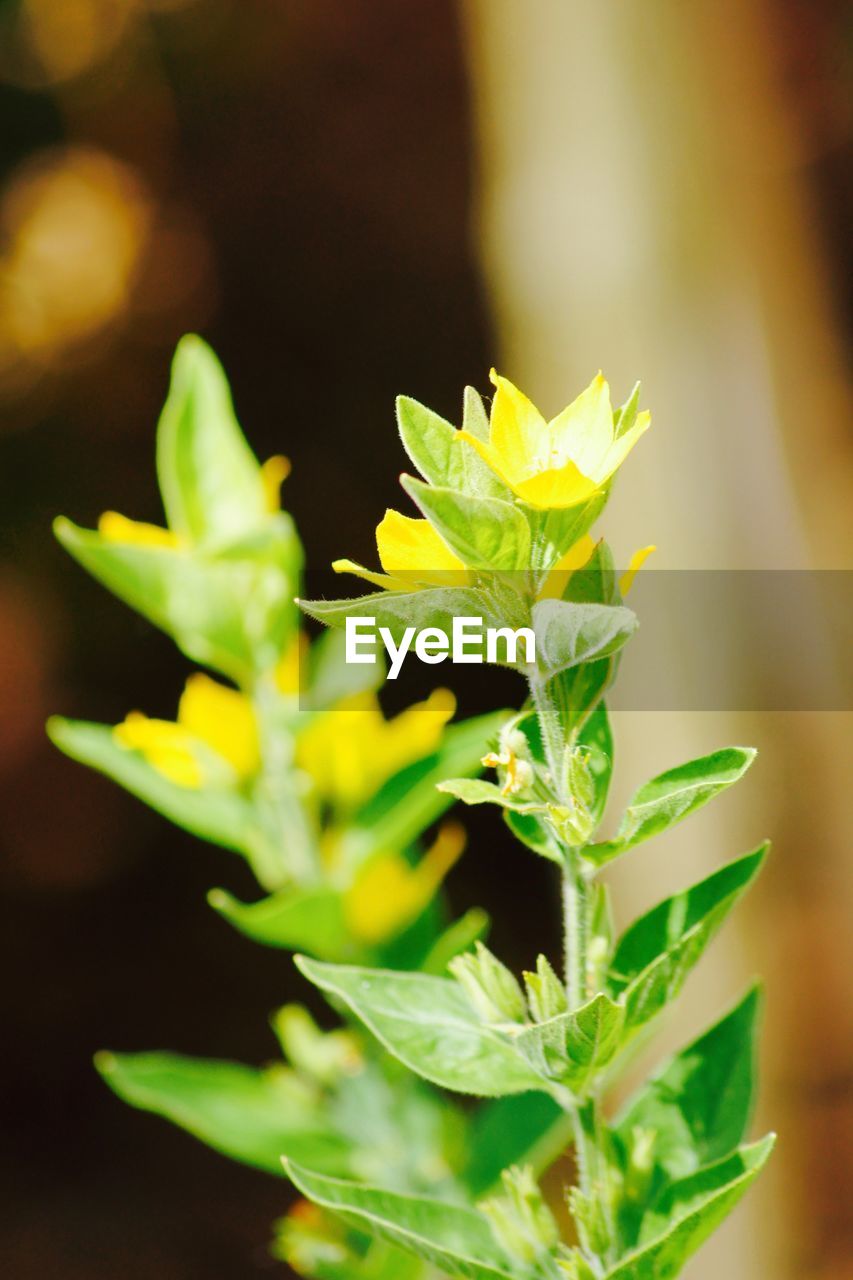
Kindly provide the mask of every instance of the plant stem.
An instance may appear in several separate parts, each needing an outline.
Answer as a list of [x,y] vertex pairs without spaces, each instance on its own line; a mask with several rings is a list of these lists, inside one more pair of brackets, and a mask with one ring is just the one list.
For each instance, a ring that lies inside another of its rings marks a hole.
[[565,741],[565,737],[556,707],[547,686],[547,682],[537,673],[529,676],[529,686],[541,733],[546,760],[551,774],[555,797],[560,804],[565,801],[562,764]]
[[279,697],[268,679],[258,680],[253,698],[259,728],[261,747],[261,774],[258,785],[268,824],[267,830],[260,833],[261,844],[254,869],[267,888],[276,889],[291,879],[300,884],[315,883],[320,875],[316,845],[302,804],[294,786],[295,772],[292,757],[293,740],[276,721],[276,706]]
[[573,850],[566,850],[566,865],[563,872],[562,885],[562,895],[565,959],[565,982],[569,1008],[574,1009],[583,1004],[586,996],[587,946],[587,897],[586,886],[576,866],[576,858]]

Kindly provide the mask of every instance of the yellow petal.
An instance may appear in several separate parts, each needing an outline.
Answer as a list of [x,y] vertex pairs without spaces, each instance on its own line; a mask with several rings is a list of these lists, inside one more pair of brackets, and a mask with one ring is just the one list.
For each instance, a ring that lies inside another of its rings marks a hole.
[[256,718],[250,701],[241,693],[220,684],[201,673],[196,673],[187,680],[178,708],[178,723],[191,735],[207,745],[232,765],[239,778],[244,779],[254,776],[260,766],[260,748]]
[[399,854],[382,854],[372,859],[359,873],[345,900],[345,912],[348,925],[353,934],[365,943],[376,944],[394,936],[416,920],[436,894],[446,874],[458,859],[465,847],[464,830],[456,822],[442,825],[434,844],[414,868]]
[[490,373],[490,378],[496,388],[490,416],[489,446],[508,482],[514,487],[517,482],[526,478],[547,463],[548,447],[548,430],[544,419],[539,411],[532,403],[513,383],[497,374],[494,369]]
[[619,582],[621,594],[625,597],[629,592],[637,574],[648,557],[657,549],[656,545],[652,544],[634,552],[632,556],[627,569],[621,576]]
[[349,559],[337,559],[332,564],[332,568],[335,573],[350,573],[374,585],[386,590],[411,590],[414,584],[408,580],[372,571]]
[[438,688],[432,692],[425,701],[414,704],[389,721],[385,721],[379,746],[385,778],[413,761],[429,754],[438,747],[444,727],[454,714],[457,700],[448,689]]
[[407,517],[389,508],[376,530],[376,541],[380,562],[386,573],[397,576],[410,575],[409,582],[416,576],[431,582],[440,582],[450,573],[450,584],[460,584],[460,575],[465,575],[465,567],[461,560],[454,554],[427,520]]
[[513,486],[514,490],[519,497],[529,505],[541,509],[566,508],[585,502],[593,495],[598,487],[595,482],[581,473],[572,461],[556,469],[543,471]]
[[560,466],[569,461],[573,462],[581,474],[601,482],[604,463],[614,438],[613,415],[608,384],[600,372],[578,397],[548,424],[552,459],[551,466]]
[[147,523],[134,521],[116,512],[108,511],[101,515],[98,524],[98,531],[106,541],[120,544],[173,549],[181,545],[181,541],[176,534],[167,529]]
[[274,455],[261,465],[261,478],[267,511],[272,515],[280,510],[280,487],[291,471],[291,464],[289,459],[282,455]]
[[538,599],[560,599],[563,595],[572,573],[585,565],[593,553],[596,544],[591,535],[586,534],[567,552],[561,557],[550,571],[543,586],[538,595]]
[[651,424],[651,415],[647,410],[637,414],[637,418],[632,428],[615,441],[609,450],[605,459],[604,465],[598,477],[599,483],[606,481],[621,465],[629,453]]
[[303,633],[298,633],[282,655],[277,664],[274,671],[274,680],[279,692],[288,695],[294,695],[299,692],[301,686],[300,677],[303,662],[307,659],[309,646],[308,637]]
[[394,719],[386,721],[374,694],[361,694],[345,700],[332,710],[318,714],[299,735],[296,751],[296,763],[314,780],[318,793],[343,808],[353,808],[371,797],[390,776],[415,760],[431,753],[438,746],[444,726],[455,710],[455,700],[448,690],[437,690],[424,702],[413,706]]
[[199,788],[204,780],[203,771],[194,753],[192,735],[183,727],[173,722],[151,719],[139,712],[132,712],[113,731],[114,740],[122,747],[141,752],[151,766],[168,779],[180,786],[193,789]]

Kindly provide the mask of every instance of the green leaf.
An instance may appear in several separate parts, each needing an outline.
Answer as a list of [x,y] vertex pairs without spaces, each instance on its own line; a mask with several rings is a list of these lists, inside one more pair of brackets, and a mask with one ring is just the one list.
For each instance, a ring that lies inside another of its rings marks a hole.
[[532,851],[562,867],[564,863],[563,854],[552,830],[538,814],[532,813],[517,812],[510,809],[504,809],[503,817],[507,825],[517,839]]
[[754,986],[744,998],[708,1031],[668,1060],[625,1106],[614,1127],[626,1147],[635,1128],[654,1132],[654,1161],[666,1172],[669,1180],[685,1177],[704,1165],[728,1156],[746,1137],[754,1101],[757,1018],[760,1008],[760,992]]
[[296,964],[306,977],[333,999],[341,1000],[394,1056],[422,1077],[453,1091],[479,1096],[500,1096],[549,1085],[499,1032],[480,1021],[459,985],[452,980],[426,975],[321,963],[297,956]]
[[433,943],[426,956],[418,967],[427,974],[444,975],[451,960],[483,939],[488,932],[490,921],[488,914],[479,908],[471,908],[446,928]]
[[517,1270],[498,1245],[485,1218],[472,1208],[444,1201],[405,1195],[336,1178],[325,1177],[288,1161],[285,1170],[298,1190],[315,1203],[339,1216],[348,1224],[398,1246],[430,1263],[449,1275],[471,1280],[518,1280]]
[[626,1005],[626,1032],[633,1031],[646,1023],[677,996],[689,972],[695,965],[726,916],[758,874],[769,847],[766,843],[754,851],[733,861],[694,886],[663,901],[629,927],[618,942],[608,975],[607,988],[610,995]]
[[490,431],[489,416],[482,397],[478,391],[472,386],[465,386],[463,400],[463,428],[479,439],[484,441],[488,440]]
[[587,501],[568,508],[556,508],[541,510],[524,506],[531,525],[534,543],[537,548],[537,566],[548,570],[588,532],[605,506],[609,496],[610,485],[608,484]]
[[632,798],[616,836],[613,840],[588,846],[583,855],[600,866],[677,823],[739,780],[751,765],[757,753],[751,748],[732,747],[723,749],[670,770],[654,778],[639,789]]
[[60,542],[81,565],[113,593],[170,635],[189,659],[225,673],[239,683],[249,680],[254,671],[274,665],[294,627],[295,613],[293,598],[299,567],[300,548],[288,516],[270,517],[265,532],[251,541],[209,555],[197,549],[157,547],[111,542],[60,517],[53,526]]
[[514,799],[512,794],[506,794],[495,784],[479,779],[451,778],[438,783],[438,790],[454,797],[468,805],[477,805],[485,803],[495,804],[504,809],[524,814],[547,812],[547,806],[540,801],[521,801]]
[[96,1056],[96,1065],[104,1079],[118,1096],[137,1108],[163,1116],[226,1156],[280,1176],[282,1155],[293,1155],[329,1172],[341,1173],[350,1171],[349,1144],[330,1128],[311,1092],[283,1065],[260,1070],[235,1063],[191,1058],[169,1053],[115,1054],[103,1052]]
[[543,676],[548,679],[572,667],[606,657],[620,649],[634,633],[638,625],[636,616],[624,606],[570,603],[548,598],[535,604],[532,611],[537,651],[537,664]]
[[606,703],[600,701],[580,732],[578,739],[580,745],[589,749],[587,764],[595,785],[595,798],[589,809],[596,824],[601,821],[606,805],[612,775],[614,752],[612,733]]
[[[451,636],[454,618],[458,616],[484,617],[485,625],[501,625],[498,619],[487,619],[484,614],[484,605],[481,593],[473,589],[458,587],[421,588],[408,592],[381,591],[353,599],[299,601],[299,605],[307,614],[326,626],[344,628],[348,617],[370,617],[375,619],[376,627],[387,627],[395,642],[399,643],[407,627],[414,626],[418,629],[437,626]],[[377,652],[382,650],[379,641]]]
[[452,551],[470,568],[497,571],[527,570],[530,563],[530,528],[520,508],[510,502],[495,498],[469,496],[449,488],[432,487],[410,476],[403,476],[400,483]]
[[[397,400],[397,421],[402,442],[410,459],[426,481],[433,485],[457,490],[474,497],[511,498],[511,492],[497,477],[467,442],[459,438],[459,432],[447,421],[415,400],[401,395]],[[466,392],[466,418],[477,411],[469,407],[468,388]]]
[[549,682],[549,689],[557,710],[560,722],[567,740],[578,733],[583,737],[586,723],[602,700],[613,679],[621,655],[617,653],[596,661],[584,662],[561,672]]
[[173,822],[200,838],[243,853],[247,852],[249,839],[254,820],[251,805],[238,791],[207,787],[192,789],[178,786],[153,768],[140,753],[121,747],[114,739],[112,727],[53,716],[48,722],[47,731],[54,744],[69,757],[90,767],[107,776]]
[[667,1187],[644,1222],[640,1246],[606,1274],[606,1280],[672,1280],[679,1275],[688,1260],[734,1208],[765,1165],[775,1143],[775,1135],[770,1135],[759,1142],[742,1148],[735,1154]]
[[463,1173],[464,1179],[472,1195],[479,1197],[491,1191],[499,1182],[502,1171],[513,1165],[529,1164],[536,1169],[545,1169],[562,1154],[571,1139],[572,1118],[553,1097],[541,1092],[525,1092],[481,1104],[472,1118],[467,1148],[469,1159]]
[[157,471],[169,528],[192,541],[229,541],[251,531],[269,517],[261,471],[235,417],[230,391],[224,371],[210,347],[197,337],[189,334],[179,342],[173,362],[170,388],[157,430]]
[[373,664],[355,664],[345,662],[345,636],[339,631],[330,629],[323,632],[312,643],[307,655],[306,670],[300,672],[300,710],[321,712],[332,708],[339,702],[354,695],[377,690],[383,684],[386,674],[386,665],[381,652],[377,652],[377,662]]
[[583,1096],[599,1071],[611,1061],[620,1046],[620,1037],[625,1011],[605,994],[599,993],[580,1008],[524,1028],[516,1038],[516,1043],[538,1074],[557,1081],[567,1087],[578,1097]]
[[241,902],[222,889],[213,889],[208,896],[209,904],[240,932],[263,945],[295,951],[303,951],[327,959],[345,958],[348,938],[340,894],[329,888],[320,887],[301,890],[291,888],[283,889],[251,904]]
[[617,605],[621,604],[622,600],[612,554],[608,545],[603,540],[598,542],[591,556],[584,566],[574,572],[569,579],[564,598],[572,602]]

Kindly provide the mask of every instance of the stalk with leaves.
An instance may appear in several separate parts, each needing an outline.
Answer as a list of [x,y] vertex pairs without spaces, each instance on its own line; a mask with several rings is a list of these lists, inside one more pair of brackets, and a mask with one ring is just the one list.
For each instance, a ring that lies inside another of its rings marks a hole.
[[[614,1116],[606,1098],[629,1053],[673,1001],[711,938],[761,867],[764,845],[664,901],[615,936],[603,868],[687,816],[742,777],[755,753],[733,746],[673,769],[640,787],[613,835],[600,835],[615,756],[605,698],[637,621],[623,601],[648,547],[618,576],[607,543],[592,536],[619,468],[650,423],[635,391],[615,412],[602,376],[549,423],[509,381],[496,375],[490,414],[476,391],[466,389],[461,430],[410,399],[397,402],[401,440],[420,477],[402,478],[419,517],[388,511],[376,531],[381,569],[335,562],[379,588],[365,598],[303,602],[305,611],[332,629],[307,651],[294,604],[302,558],[292,523],[277,507],[283,460],[258,466],[237,425],[222,372],[203,343],[189,338],[178,350],[170,394],[158,431],[158,472],[168,524],[162,530],[108,514],[94,533],[59,522],[59,538],[88,570],[177,641],[184,654],[232,681],[228,687],[200,673],[190,678],[174,724],[133,714],[118,728],[55,720],[50,730],[62,750],[109,775],[182,826],[245,855],[267,896],[249,905],[215,890],[210,902],[232,925],[261,943],[298,951],[297,966],[343,1016],[345,1026],[323,1034],[303,1009],[291,1005],[273,1019],[287,1062],[260,1070],[165,1055],[102,1055],[98,1063],[112,1087],[134,1105],[163,1114],[227,1154],[290,1178],[304,1198],[282,1223],[275,1248],[302,1274],[325,1280],[445,1275],[493,1280],[671,1280],[742,1196],[769,1156],[773,1138],[745,1144],[754,1091],[755,988],[700,1038],[665,1063]],[[522,709],[448,727],[453,700],[443,691],[389,723],[375,702],[375,668],[347,664],[339,638],[347,618],[366,614],[400,641],[410,627],[450,629],[454,618],[475,616],[497,628],[530,627],[536,636],[536,662],[505,655],[528,685]],[[538,954],[520,980],[481,942],[488,922],[476,909],[452,923],[444,915],[439,882],[462,847],[458,826],[443,826],[425,852],[422,837],[453,799],[496,807],[521,845],[552,863],[559,881],[565,949],[562,959]],[[577,1178],[567,1192],[572,1228],[540,1192],[537,1179],[571,1145]],[[474,1095],[478,1106],[463,1109],[448,1094]]]

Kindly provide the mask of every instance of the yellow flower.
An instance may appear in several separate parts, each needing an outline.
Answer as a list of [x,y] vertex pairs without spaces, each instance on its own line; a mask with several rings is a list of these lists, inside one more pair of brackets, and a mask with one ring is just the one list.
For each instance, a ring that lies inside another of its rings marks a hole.
[[441,827],[434,843],[415,867],[400,855],[392,853],[377,855],[362,868],[345,899],[345,914],[349,929],[356,938],[368,944],[377,944],[397,934],[414,922],[437,893],[445,876],[464,850],[466,841],[463,829],[456,823],[448,822]]
[[464,430],[459,434],[476,449],[494,472],[527,504],[542,509],[570,507],[587,500],[611,478],[650,423],[648,412],[638,414],[632,426],[620,436],[615,433],[608,385],[600,373],[576,399],[556,417],[547,422],[539,411],[513,384],[492,370],[490,376],[497,390],[491,408],[488,443]]
[[361,694],[342,701],[332,710],[318,714],[298,737],[295,761],[313,780],[321,797],[345,808],[355,807],[373,795],[390,776],[412,762],[429,754],[438,747],[444,727],[455,711],[455,699],[449,691],[437,688],[424,702],[413,705],[391,720],[386,720],[374,695]]
[[260,752],[256,720],[249,700],[239,692],[219,684],[200,672],[188,679],[179,703],[176,722],[153,719],[134,711],[114,731],[115,740],[123,747],[141,752],[153,768],[177,785],[189,788],[200,788],[209,780],[204,765],[204,751],[212,751],[228,765],[241,783],[255,775],[260,766]]
[[373,572],[348,559],[336,560],[332,567],[335,572],[350,572],[386,590],[411,590],[429,586],[460,586],[469,583],[470,577],[463,563],[450,549],[426,519],[408,517],[390,508],[376,529],[377,550],[384,573]]

